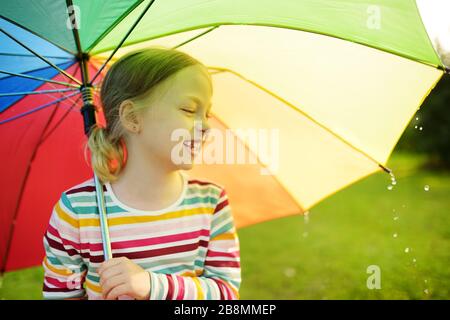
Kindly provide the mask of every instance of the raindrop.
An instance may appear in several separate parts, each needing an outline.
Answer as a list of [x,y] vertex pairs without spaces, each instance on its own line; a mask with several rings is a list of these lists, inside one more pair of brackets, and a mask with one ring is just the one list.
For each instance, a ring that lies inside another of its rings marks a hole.
[[285,276],[290,278],[294,276],[295,276],[296,272],[297,271],[293,268],[289,267],[290,268],[285,268],[284,270],[284,274]]
[[309,220],[309,211],[306,211],[304,214],[304,223],[307,224],[308,224]]
[[429,293],[428,289],[426,289],[425,288],[424,293],[428,295]]
[[422,131],[423,127],[419,127],[419,130]]
[[417,260],[415,259],[417,258],[413,258],[412,262],[413,260],[413,263],[416,263]]
[[417,125],[413,128],[417,129],[419,127]]
[[405,248],[405,252],[404,250],[405,253],[409,253],[410,249],[411,248],[406,247],[408,248]]
[[396,216],[392,219],[395,221],[399,219],[399,218],[400,217]]
[[397,238],[398,234],[396,233],[394,233],[393,236],[395,238]]
[[425,185],[424,188],[425,191],[429,191],[429,185]]
[[427,283],[429,281],[426,279],[424,279],[424,282]]
[[393,185],[396,185],[397,181],[396,183],[396,180],[395,176],[392,171],[390,172],[389,173],[389,174],[391,178],[391,186],[390,184],[387,188],[388,190],[392,190],[393,189]]
[[419,119],[419,117],[416,117],[416,121],[420,120]]

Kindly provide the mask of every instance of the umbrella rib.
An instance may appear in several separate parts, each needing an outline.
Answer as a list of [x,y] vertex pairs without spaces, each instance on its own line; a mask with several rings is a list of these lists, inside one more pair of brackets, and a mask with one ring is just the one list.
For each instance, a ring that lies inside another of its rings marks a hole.
[[[77,74],[80,68],[80,66],[81,65],[77,64],[75,65],[75,69],[73,73],[74,76],[77,77]],[[55,89],[57,89],[53,84],[49,83],[48,84],[48,85]],[[70,98],[73,96],[71,95],[68,100],[70,100],[73,104],[74,102],[74,100]],[[56,99],[57,99],[57,97],[51,94],[47,94],[50,96]]]
[[27,46],[7,32],[2,28],[0,28],[0,31],[17,43],[32,53],[37,57],[51,66],[56,69],[56,70],[70,79],[81,85],[81,82],[77,79],[72,76],[44,57],[36,52],[32,49]]
[[64,96],[63,97],[56,100],[54,100],[45,104],[23,113],[19,114],[7,119],[3,120],[0,121],[0,125],[5,123],[10,122],[17,119],[25,116],[38,111],[45,108],[50,106],[56,103],[58,103],[78,94],[80,94],[77,92],[70,95]]
[[221,25],[217,25],[203,32],[196,36],[192,37],[192,38],[177,45],[173,47],[172,48],[172,49],[176,49],[198,38],[212,31],[220,26]]
[[[172,48],[172,49],[176,49],[198,38],[212,31],[220,26],[221,25],[215,25],[207,30],[189,39],[173,47]],[[100,59],[106,59],[106,57],[97,57]],[[115,60],[115,58],[112,58],[112,60]]]
[[77,85],[59,81],[33,76],[28,75],[24,74],[15,73],[3,70],[0,70],[0,73],[6,74],[14,76],[36,80],[41,81],[58,84],[72,87],[77,88],[79,87]]
[[276,94],[268,89],[251,80],[246,78],[242,75],[230,69],[218,67],[213,67],[209,66],[208,68],[217,71],[212,74],[224,72],[228,72],[236,76],[258,88],[262,90],[297,112],[301,113],[304,116],[319,126],[323,129],[327,131],[340,140],[352,148],[365,156],[375,163],[382,169],[386,172],[390,174],[392,173],[392,170],[380,163],[371,156],[362,150],[352,144],[341,136],[318,121],[311,116],[301,110],[297,108],[291,103]]
[[[0,56],[7,56],[30,57],[36,57],[35,55],[29,54],[11,53],[0,53]],[[67,57],[55,56],[41,55],[46,58],[60,59],[71,60],[71,57]]]
[[[18,100],[14,102],[16,104],[20,102],[22,100],[26,98],[26,96],[22,96],[22,97],[18,99]],[[79,65],[76,65],[74,73],[74,76],[76,76],[78,71]],[[59,99],[51,94],[46,94],[52,98]],[[56,87],[50,83],[47,84],[51,86],[51,87],[56,89]],[[68,99],[72,101],[70,97],[73,95],[70,95]],[[6,109],[2,111],[1,110],[0,114],[3,113]],[[39,70],[41,69],[37,69],[35,70]],[[49,68],[47,67],[46,67],[44,68]]]
[[156,0],[151,0],[147,6],[136,20],[123,38],[118,45],[113,51],[106,61],[104,62],[92,79],[91,78],[90,84],[92,84],[100,73],[122,45],[123,44],[134,29],[141,20],[146,13],[155,1]]
[[[37,153],[38,147],[38,143],[34,148],[27,166],[26,171],[24,178],[20,187],[19,194],[16,207],[15,207],[11,225],[9,230],[8,239],[6,245],[5,255],[4,255],[0,271],[0,276],[3,275],[6,268],[6,264],[9,254],[11,247],[13,236],[15,229],[19,211],[20,204],[24,194],[26,184],[28,180],[31,169],[31,166],[35,157]],[[56,107],[45,125],[44,129],[41,132],[41,138],[49,124],[53,118],[56,111]]]
[[90,44],[86,51],[90,52],[93,48],[111,32],[115,27],[141,4],[144,0],[138,0],[130,7],[119,17],[94,41]]
[[80,100],[81,99],[81,95],[77,97],[75,101],[73,101],[72,105],[68,108],[66,112],[61,118],[53,127],[54,128],[50,129],[48,133],[41,138],[38,144],[42,144],[47,138],[49,136],[56,130],[63,121],[70,113],[72,110]]
[[19,28],[39,38],[48,42],[54,46],[65,52],[69,53],[69,54],[73,55],[74,53],[68,49],[63,47],[59,44],[39,34],[23,25],[20,24],[15,21],[10,19],[10,18],[3,16],[5,15],[0,14],[0,18],[4,19],[5,20]]
[[[42,71],[46,69],[51,68],[50,66],[47,65],[34,69],[26,71],[27,72],[29,73],[32,72]],[[5,78],[7,78],[8,77],[4,77],[4,78],[0,79],[0,81]],[[70,66],[69,67],[73,66],[73,64]],[[9,72],[11,71],[7,71],[5,72]],[[69,84],[71,80],[72,81],[71,79],[69,82]]]
[[69,91],[80,90],[77,88],[69,88],[65,89],[61,89],[45,90],[38,91],[20,92],[4,93],[0,93],[0,97],[12,96],[25,95],[43,94],[50,93],[65,92]]

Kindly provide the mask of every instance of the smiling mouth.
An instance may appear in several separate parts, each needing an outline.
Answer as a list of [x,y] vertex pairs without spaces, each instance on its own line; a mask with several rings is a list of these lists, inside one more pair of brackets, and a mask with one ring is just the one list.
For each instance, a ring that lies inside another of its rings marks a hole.
[[191,152],[196,153],[197,153],[201,150],[202,142],[201,140],[187,140],[183,142],[183,145],[191,150]]

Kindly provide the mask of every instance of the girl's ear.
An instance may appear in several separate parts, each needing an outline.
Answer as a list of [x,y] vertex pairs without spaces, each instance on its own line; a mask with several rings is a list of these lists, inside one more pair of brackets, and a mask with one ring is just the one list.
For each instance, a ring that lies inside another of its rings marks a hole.
[[139,133],[141,129],[141,120],[137,113],[136,114],[134,103],[133,101],[127,99],[122,102],[119,107],[119,112],[120,120],[124,128],[133,133]]

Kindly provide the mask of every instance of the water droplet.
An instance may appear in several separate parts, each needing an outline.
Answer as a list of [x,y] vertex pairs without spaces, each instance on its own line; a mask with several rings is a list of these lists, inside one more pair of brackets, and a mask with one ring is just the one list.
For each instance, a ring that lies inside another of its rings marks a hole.
[[284,270],[284,274],[285,276],[290,278],[294,276],[295,276],[296,272],[297,271],[293,268],[289,267],[290,268],[285,268]]
[[392,190],[393,186],[391,185],[390,184],[387,188],[388,190]]
[[417,260],[415,259],[417,258],[413,258],[412,262],[413,260],[413,263],[416,263]]
[[422,131],[423,127],[419,127],[419,130]]
[[416,117],[416,121],[420,120],[419,119],[419,117]]
[[393,184],[391,185],[396,185],[397,182],[395,180],[391,182]]
[[308,224],[309,220],[309,216],[308,212],[305,212],[304,217],[304,223],[307,224]]
[[428,289],[426,289],[425,288],[424,293],[428,295],[429,293]]
[[399,219],[399,218],[400,217],[396,216],[392,219],[395,221]]
[[419,127],[417,125],[413,128],[417,129]]
[[429,281],[426,279],[424,279],[424,282],[427,283]]
[[429,185],[425,185],[424,188],[425,191],[429,191],[429,187],[430,189]]
[[407,253],[409,253],[410,249],[411,248],[405,248],[404,252]]
[[398,234],[396,233],[394,233],[393,236],[395,238],[397,238]]
[[393,209],[393,212],[396,212],[396,209]]

